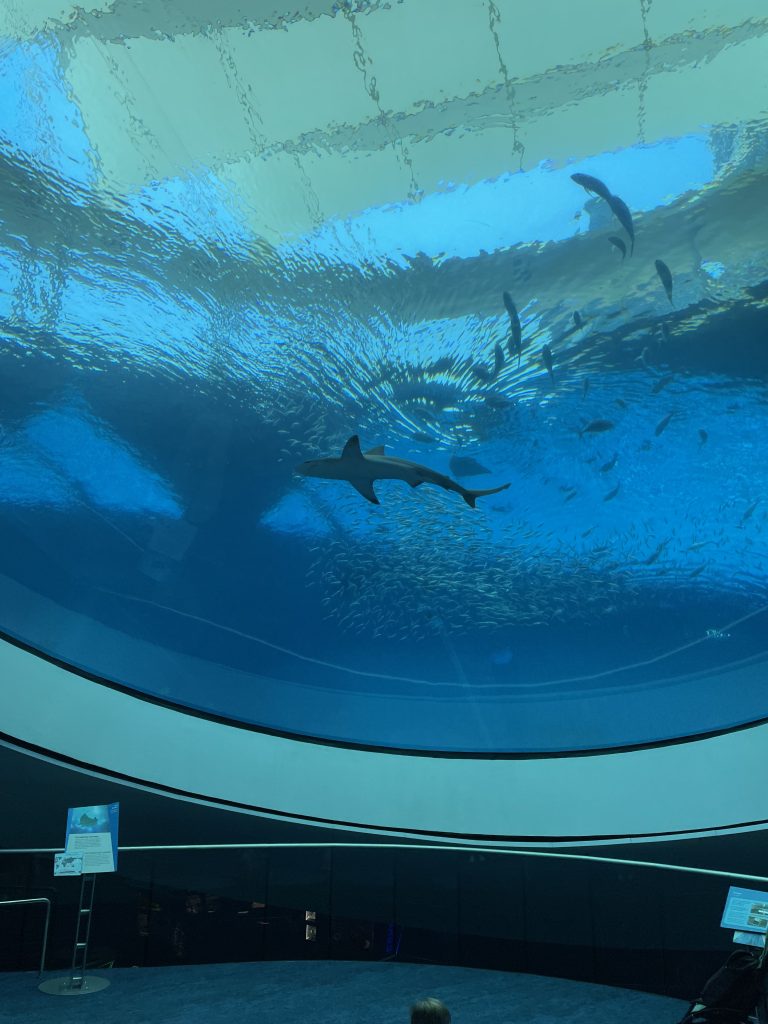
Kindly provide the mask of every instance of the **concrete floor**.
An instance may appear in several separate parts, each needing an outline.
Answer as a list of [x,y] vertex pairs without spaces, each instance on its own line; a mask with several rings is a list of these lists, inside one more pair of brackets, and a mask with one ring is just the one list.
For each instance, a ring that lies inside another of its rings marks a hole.
[[0,1021],[4,1024],[72,1024],[89,1021],[107,1024],[295,1024],[306,1020],[316,1024],[407,1024],[411,1002],[431,994],[448,1004],[454,1024],[659,1024],[676,1024],[687,1006],[680,1001],[623,989],[531,975],[415,964],[315,961],[307,962],[270,962],[153,968],[124,968],[92,972],[111,981],[107,989],[78,997],[41,994],[35,973],[0,973]]

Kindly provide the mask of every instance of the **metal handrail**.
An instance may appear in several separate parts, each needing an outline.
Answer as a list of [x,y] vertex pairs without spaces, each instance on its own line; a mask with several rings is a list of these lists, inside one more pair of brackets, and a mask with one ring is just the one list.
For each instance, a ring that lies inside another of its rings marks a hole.
[[0,900],[0,906],[20,905],[25,904],[46,903],[46,912],[44,928],[39,972],[39,976],[43,974],[46,956],[51,906],[51,900],[44,897],[31,898],[14,900]]
[[[570,860],[662,870],[730,879],[768,883],[768,876],[759,875],[651,861],[596,856],[592,855],[525,849],[513,849],[476,844],[469,845],[426,843],[413,844],[405,843],[366,843],[320,842],[292,843],[288,842],[268,842],[262,843],[198,844],[119,846],[119,853],[123,853],[260,849],[330,849],[381,850],[390,849],[476,853]],[[0,854],[50,854],[61,852],[60,848],[44,848],[20,849],[0,849]]]

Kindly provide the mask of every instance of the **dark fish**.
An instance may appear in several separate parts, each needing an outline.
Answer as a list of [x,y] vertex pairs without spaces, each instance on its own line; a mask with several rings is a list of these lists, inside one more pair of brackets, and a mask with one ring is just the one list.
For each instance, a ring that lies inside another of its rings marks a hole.
[[585,398],[587,397],[589,391],[590,383],[588,378],[584,378],[582,390],[582,397]]
[[613,500],[618,494],[620,489],[620,484],[617,484],[615,488],[611,490],[608,494],[604,496],[603,501],[606,502]]
[[581,533],[581,538],[584,539],[587,537],[594,531],[595,527],[593,526]]
[[759,503],[759,498],[747,509],[743,515],[739,525],[742,525],[751,518]]
[[700,445],[706,444],[708,439],[708,434],[706,430],[700,429],[698,432],[700,441]]
[[702,573],[709,563],[704,563],[699,567],[694,570],[690,573],[688,578],[691,579],[695,578]]
[[609,236],[608,240],[614,247],[620,251],[622,255],[622,259],[625,259],[626,255],[626,245],[624,241],[620,237],[616,236]]
[[452,474],[458,477],[466,477],[489,474],[491,471],[471,457],[452,456],[449,461],[449,466]]
[[667,427],[673,416],[675,412],[671,412],[658,423],[655,429],[655,436],[659,437]]
[[550,376],[553,383],[555,382],[553,367],[553,362],[552,353],[549,345],[545,344],[542,347],[542,358],[545,366]]
[[652,554],[645,560],[643,564],[647,565],[651,565],[655,563],[658,559],[666,546],[668,542],[666,540],[661,542]]
[[578,311],[574,311],[573,316],[574,325],[577,329],[581,329],[583,326],[583,321],[581,316]]
[[651,394],[655,395],[661,392],[666,386],[672,382],[674,378],[674,374],[668,374],[657,380],[652,389]]
[[519,316],[515,305],[509,293],[505,291],[503,294],[503,300],[510,318],[511,328],[511,336],[509,340],[508,347],[510,358],[517,354],[518,364],[519,368],[522,349],[522,331]]
[[454,362],[453,358],[449,356],[443,357],[428,365],[427,369],[431,372],[436,373],[449,371],[453,368]]
[[627,407],[627,402],[620,398],[616,398],[618,399],[615,399],[615,404],[621,408],[624,409],[628,408]]
[[427,433],[418,431],[412,434],[412,439],[421,442],[433,442],[433,437]]
[[564,504],[576,497],[577,493],[578,493],[576,489],[573,489],[564,500]]
[[713,541],[700,541],[702,542],[697,542],[690,546],[686,551],[693,552],[700,550],[705,546],[714,543]]
[[503,350],[500,344],[496,342],[494,350],[494,377],[498,375],[504,366],[504,355]]
[[662,322],[661,327],[661,332],[666,343],[671,343],[671,334],[669,329],[666,323]]
[[618,457],[618,453],[615,453],[611,460],[606,463],[600,467],[600,472],[608,472],[614,468],[617,462]]
[[603,419],[598,419],[591,422],[579,431],[580,437],[585,433],[601,433],[615,428],[615,422]]
[[629,237],[630,241],[630,254],[633,254],[634,244],[634,228],[631,214],[626,204],[620,197],[613,195],[608,198],[608,202],[614,214],[619,221]]
[[510,404],[510,399],[502,394],[491,393],[485,395],[485,401],[490,407],[498,409],[507,408]]
[[661,260],[657,259],[655,262],[655,268],[663,286],[669,301],[673,304],[672,294],[673,292],[673,282],[671,272],[668,266]]
[[492,381],[492,374],[487,368],[478,364],[472,368],[475,375],[479,380],[486,383]]
[[599,196],[609,202],[612,197],[610,192],[606,185],[600,180],[588,174],[576,173],[571,175],[572,180],[589,192]]

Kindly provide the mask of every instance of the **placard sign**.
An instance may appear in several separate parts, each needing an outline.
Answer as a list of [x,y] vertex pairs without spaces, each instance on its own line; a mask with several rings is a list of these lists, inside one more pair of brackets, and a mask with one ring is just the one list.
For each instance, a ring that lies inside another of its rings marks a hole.
[[64,876],[81,875],[83,872],[83,858],[79,855],[63,853],[54,853],[54,876]]
[[742,932],[765,933],[768,928],[768,892],[730,886],[720,926]]
[[117,868],[119,803],[72,808],[68,809],[65,849],[65,853],[82,856],[82,874],[114,872]]

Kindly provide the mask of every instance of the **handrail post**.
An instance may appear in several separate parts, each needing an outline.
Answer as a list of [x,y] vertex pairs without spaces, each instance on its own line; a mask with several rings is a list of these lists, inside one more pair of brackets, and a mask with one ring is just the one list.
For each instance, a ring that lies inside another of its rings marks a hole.
[[25,904],[46,903],[46,910],[40,964],[38,976],[42,976],[45,966],[51,907],[51,899],[44,897],[33,898],[14,900],[0,900],[0,906],[20,905]]

